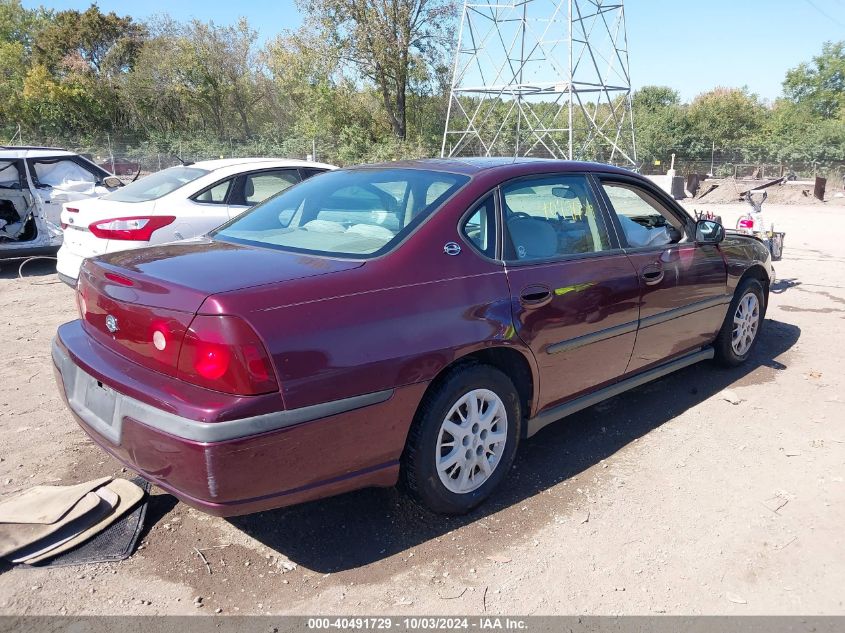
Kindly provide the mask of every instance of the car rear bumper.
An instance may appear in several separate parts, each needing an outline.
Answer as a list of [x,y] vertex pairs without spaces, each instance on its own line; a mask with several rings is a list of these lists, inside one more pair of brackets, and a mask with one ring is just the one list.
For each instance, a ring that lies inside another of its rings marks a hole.
[[[416,385],[300,409],[202,422],[133,397],[130,382],[138,377],[139,368],[134,364],[125,389],[111,377],[122,378],[131,363],[76,331],[77,322],[63,325],[53,343],[53,362],[60,391],[78,423],[96,443],[131,469],[193,507],[218,516],[239,515],[302,502],[369,486],[392,486],[397,480],[400,457],[410,421],[426,385]],[[171,378],[170,392],[179,388],[180,381]],[[112,363],[111,370],[105,373],[104,363]]]
[[74,277],[70,277],[60,272],[57,272],[57,277],[58,275],[59,280],[66,284],[72,288],[76,289],[77,285],[78,279]]
[[[63,244],[57,254],[57,271],[61,280],[75,287],[81,266],[85,257],[72,252],[68,244]],[[71,279],[73,283],[70,284]]]

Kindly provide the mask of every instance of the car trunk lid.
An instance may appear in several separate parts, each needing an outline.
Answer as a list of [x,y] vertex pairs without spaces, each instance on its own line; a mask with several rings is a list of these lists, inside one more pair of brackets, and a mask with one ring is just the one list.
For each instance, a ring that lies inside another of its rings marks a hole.
[[84,327],[92,337],[130,360],[170,375],[176,375],[182,341],[197,311],[207,297],[217,293],[342,271],[361,266],[362,262],[330,259],[231,244],[203,238],[145,249],[118,252],[85,262],[80,273],[78,296]]
[[60,217],[62,226],[68,229],[87,230],[91,223],[98,221],[115,218],[153,215],[155,210],[155,202],[145,203],[130,203],[99,198],[67,202],[63,206]]

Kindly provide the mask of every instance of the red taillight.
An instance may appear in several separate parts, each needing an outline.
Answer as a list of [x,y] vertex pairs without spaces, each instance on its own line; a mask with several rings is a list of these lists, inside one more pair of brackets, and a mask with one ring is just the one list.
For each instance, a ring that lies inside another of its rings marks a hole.
[[150,241],[153,232],[174,222],[176,216],[139,216],[108,219],[95,222],[89,225],[89,229],[96,237],[113,240]]
[[276,391],[278,387],[269,357],[257,335],[247,323],[238,317],[197,315],[194,319],[183,340],[178,363],[178,378],[197,385],[228,393],[243,395],[254,395]]
[[130,279],[122,275],[116,274],[117,273],[106,272],[104,276],[107,279],[123,286],[133,286],[134,282]]
[[231,360],[231,354],[227,346],[218,344],[200,342],[197,346],[196,356],[194,366],[199,375],[209,380],[217,380],[224,376],[228,370]]

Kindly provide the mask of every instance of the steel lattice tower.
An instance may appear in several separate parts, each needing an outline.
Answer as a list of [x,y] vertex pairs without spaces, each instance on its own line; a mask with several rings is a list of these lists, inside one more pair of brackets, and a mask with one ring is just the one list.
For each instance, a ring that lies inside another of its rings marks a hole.
[[637,165],[625,20],[622,0],[465,0],[454,64],[446,125],[441,151],[442,156],[492,155],[541,156]]

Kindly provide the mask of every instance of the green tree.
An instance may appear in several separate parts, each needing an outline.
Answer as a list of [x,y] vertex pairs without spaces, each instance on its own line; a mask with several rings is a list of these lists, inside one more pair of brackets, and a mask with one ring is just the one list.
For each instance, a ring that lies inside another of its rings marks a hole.
[[813,58],[812,63],[803,63],[793,69],[789,70],[783,83],[784,93],[793,103],[804,105],[823,118],[831,119],[845,113],[845,41],[827,42],[823,45],[821,54]]
[[138,53],[138,61],[132,71],[126,75],[123,87],[128,106],[146,129],[164,133],[177,130],[190,131],[198,130],[211,133],[220,139],[246,139],[252,136],[268,102],[270,85],[267,77],[265,55],[257,44],[257,32],[242,18],[236,25],[224,26],[194,20],[185,25],[164,17],[151,26],[152,33]]
[[359,74],[373,82],[381,96],[383,106],[394,135],[405,140],[407,132],[407,95],[412,64],[416,56],[418,63],[436,63],[442,48],[451,44],[456,6],[453,0],[392,0],[388,2],[377,0],[297,0],[298,7],[318,24],[322,36],[338,48]]
[[122,107],[129,113],[133,125],[144,137],[178,135],[195,129],[199,115],[196,107],[192,107],[190,89],[182,77],[188,60],[186,52],[190,47],[183,43],[179,25],[168,19],[161,19],[152,26],[153,35],[140,47],[133,70],[123,77],[120,90]]
[[643,164],[650,164],[655,160],[666,161],[673,151],[687,153],[688,123],[686,119],[686,113],[678,92],[671,88],[663,86],[644,86],[633,94],[633,107],[638,157]]
[[32,10],[24,8],[19,0],[0,0],[0,42],[7,43],[19,43],[28,54],[30,52],[36,35],[51,17],[51,13],[42,8]]
[[52,72],[56,73],[89,71],[98,76],[108,76],[131,70],[136,55],[146,36],[146,28],[128,16],[119,16],[113,12],[103,14],[94,3],[85,11],[68,10],[55,13],[46,25],[38,31],[34,43],[35,61],[45,66]]
[[690,153],[703,155],[715,144],[717,148],[737,150],[741,151],[745,160],[752,159],[759,151],[759,139],[768,111],[756,95],[750,93],[747,89],[725,88],[717,88],[696,97],[688,107],[687,115],[690,137],[688,144]]
[[26,124],[26,118],[21,111],[24,82],[29,68],[32,48],[36,35],[49,18],[49,13],[41,9],[30,10],[22,7],[20,0],[0,0],[0,128],[6,136],[14,135],[18,124]]

